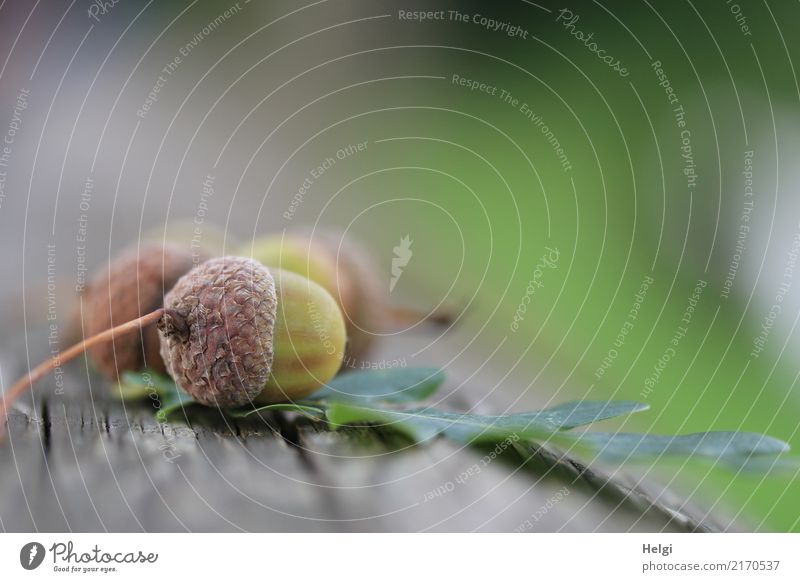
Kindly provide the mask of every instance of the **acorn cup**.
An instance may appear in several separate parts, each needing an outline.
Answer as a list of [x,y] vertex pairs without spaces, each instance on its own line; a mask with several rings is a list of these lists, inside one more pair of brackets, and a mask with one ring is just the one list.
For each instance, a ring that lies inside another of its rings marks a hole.
[[253,402],[260,403],[290,401],[304,398],[322,386],[338,372],[344,353],[346,334],[344,320],[336,302],[321,286],[297,274],[268,269],[256,261],[239,257],[225,257],[209,260],[181,278],[165,299],[165,315],[157,324],[162,333],[161,352],[171,378],[197,401],[210,406],[233,407]]

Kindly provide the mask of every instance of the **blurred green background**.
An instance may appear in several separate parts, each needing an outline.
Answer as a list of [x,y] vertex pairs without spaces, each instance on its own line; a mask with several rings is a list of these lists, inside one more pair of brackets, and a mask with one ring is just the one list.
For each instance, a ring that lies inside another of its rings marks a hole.
[[[9,46],[29,10],[20,6],[3,21],[3,52],[10,55],[0,96],[9,115],[20,87],[32,89],[5,199],[0,215],[5,267],[23,273],[22,281],[4,281],[3,294],[13,302],[28,294],[27,308],[42,313],[47,244],[58,244],[59,297],[67,305],[77,276],[76,234],[87,175],[95,184],[89,219],[88,262],[95,267],[150,228],[197,218],[203,181],[212,175],[214,188],[205,219],[238,240],[303,224],[342,228],[368,243],[382,263],[388,291],[393,246],[409,234],[414,254],[392,294],[402,305],[466,305],[463,319],[451,333],[419,342],[406,356],[414,363],[445,363],[460,386],[485,399],[484,408],[498,413],[576,398],[644,400],[652,408],[626,422],[625,429],[670,434],[720,429],[765,432],[800,448],[797,395],[800,276],[795,265],[800,229],[797,163],[800,94],[794,62],[800,51],[794,28],[800,8],[793,2],[719,2],[448,2],[188,3],[119,2],[96,22],[83,10],[69,12],[47,51],[41,48],[66,7],[35,18],[12,53]],[[752,475],[692,464],[647,472],[706,507],[721,508],[759,530],[800,531],[800,497],[795,469]],[[138,115],[161,70],[181,55],[149,112]],[[421,22],[400,13],[441,10],[442,17]],[[618,60],[628,74],[621,75],[597,56],[595,49]],[[236,11],[209,31],[207,26],[233,5]],[[361,142],[362,151],[336,153]],[[500,23],[493,31],[481,17]]]

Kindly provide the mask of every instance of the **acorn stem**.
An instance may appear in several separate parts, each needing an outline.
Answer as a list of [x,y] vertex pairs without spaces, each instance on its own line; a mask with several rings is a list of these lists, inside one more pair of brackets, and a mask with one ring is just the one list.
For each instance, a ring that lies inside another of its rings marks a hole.
[[[0,418],[6,415],[9,408],[18,397],[31,388],[33,384],[60,366],[70,361],[80,355],[93,346],[104,343],[119,337],[136,331],[160,319],[164,314],[164,308],[160,308],[150,313],[107,330],[85,339],[70,347],[34,368],[25,376],[19,380],[8,390],[0,404]],[[4,431],[0,426],[0,440]]]
[[394,324],[398,326],[408,326],[423,323],[429,323],[441,327],[447,327],[453,324],[456,318],[455,313],[445,309],[432,312],[433,313],[424,313],[415,309],[397,306],[391,306],[389,309],[389,314]]
[[163,313],[163,317],[158,321],[157,326],[160,331],[167,337],[174,336],[178,336],[182,341],[186,341],[189,336],[189,328],[184,317],[178,313],[175,309],[169,308],[164,308]]

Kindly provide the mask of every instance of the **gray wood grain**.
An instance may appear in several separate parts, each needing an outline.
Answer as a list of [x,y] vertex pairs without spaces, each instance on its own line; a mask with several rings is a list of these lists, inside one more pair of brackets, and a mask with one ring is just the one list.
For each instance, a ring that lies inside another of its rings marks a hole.
[[[533,448],[523,451],[510,450],[488,464],[481,463],[484,451],[440,440],[426,446],[411,446],[397,437],[368,428],[331,432],[316,424],[282,415],[270,415],[261,420],[231,422],[211,410],[197,419],[160,424],[154,419],[152,403],[124,404],[109,397],[107,383],[88,372],[82,361],[66,367],[64,394],[56,394],[53,380],[44,382],[10,414],[8,440],[0,446],[0,526],[5,531],[509,531],[677,531],[718,529],[720,524],[698,523],[680,505],[680,499],[668,500],[663,491],[645,492],[640,483],[626,484],[624,474],[613,479],[549,452]],[[4,384],[25,370],[24,357],[18,353],[10,370],[7,356],[3,361]]]

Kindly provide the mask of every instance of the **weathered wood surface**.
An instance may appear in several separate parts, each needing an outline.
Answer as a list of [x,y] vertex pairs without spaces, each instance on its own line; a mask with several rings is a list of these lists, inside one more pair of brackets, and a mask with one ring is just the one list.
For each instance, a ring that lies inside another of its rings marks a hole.
[[[528,531],[676,531],[729,528],[731,524],[698,523],[680,503],[657,489],[651,494],[629,490],[620,476],[608,483],[602,475],[540,450],[524,465],[513,451],[483,467],[479,461],[485,452],[440,440],[428,446],[413,447],[389,435],[366,428],[332,433],[309,423],[275,415],[260,420],[231,423],[210,411],[201,422],[158,424],[149,403],[133,406],[110,399],[106,382],[88,373],[82,360],[66,367],[64,395],[56,395],[52,378],[10,413],[8,440],[0,446],[0,530],[9,531],[512,531],[521,527]],[[26,370],[25,351],[5,355],[1,361],[4,386]],[[477,462],[481,468],[478,472],[460,479]]]

